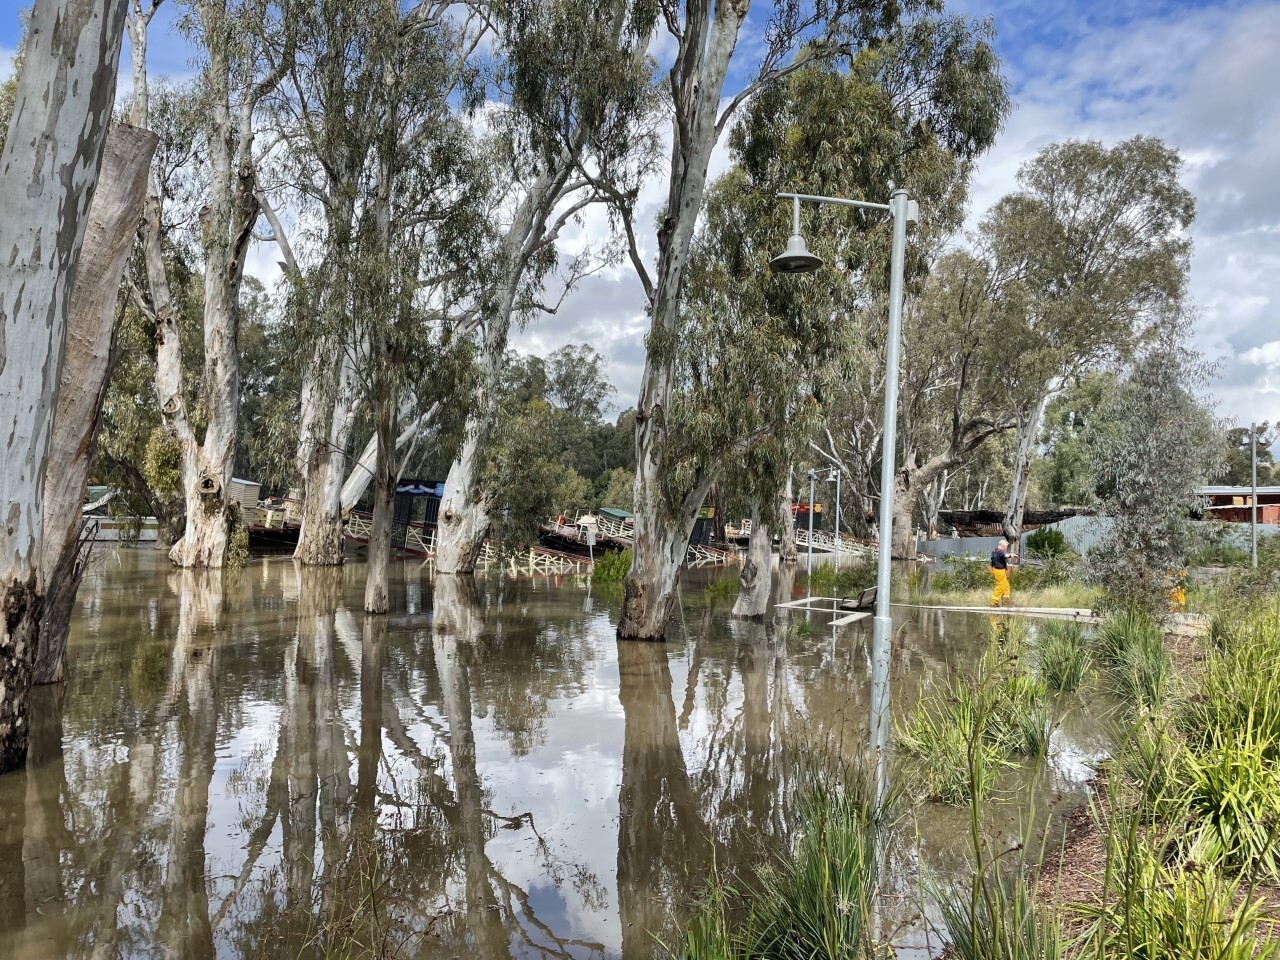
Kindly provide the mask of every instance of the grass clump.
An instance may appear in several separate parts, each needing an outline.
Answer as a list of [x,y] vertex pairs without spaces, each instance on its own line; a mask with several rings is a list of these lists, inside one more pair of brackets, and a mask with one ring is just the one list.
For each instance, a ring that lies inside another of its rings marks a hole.
[[1157,960],[1267,960],[1277,956],[1277,948],[1263,922],[1262,905],[1251,886],[1213,862],[1187,862],[1181,854],[1175,832],[1151,826],[1142,806],[1132,809],[1114,808],[1102,825],[1105,848],[1101,896],[1095,904],[1077,904],[1073,909],[1089,923],[1078,947],[1078,957],[1102,960],[1136,957]]
[[1061,693],[1075,692],[1082,685],[1091,665],[1091,654],[1085,642],[1081,625],[1075,622],[1054,620],[1047,623],[1041,630],[1034,649],[1034,655],[1037,673],[1050,691]]
[[823,775],[798,797],[798,829],[785,856],[780,857],[749,889],[739,890],[725,886],[713,887],[695,911],[677,944],[663,948],[670,960],[807,960],[870,957],[874,953],[873,902],[877,885],[877,844],[886,825],[875,810],[869,776],[860,770],[846,767],[840,776]]
[[797,576],[797,586],[808,589],[811,594],[818,595],[844,597],[855,597],[863,590],[876,585],[877,573],[874,564],[862,563],[838,569],[832,564],[825,563],[816,567],[811,574],[802,571]]
[[977,703],[961,760],[961,768],[969,782],[969,839],[974,863],[971,879],[943,884],[930,881],[931,893],[946,925],[945,935],[950,942],[949,955],[965,960],[1057,960],[1067,954],[1061,923],[1053,911],[1038,903],[1026,880],[1024,864],[1009,867],[1009,857],[1022,847],[995,853],[983,831],[983,810],[990,770],[985,757],[992,727],[1000,728],[1003,720],[998,708],[1002,696],[998,693]]
[[1096,635],[1096,645],[1100,659],[1108,668],[1108,673],[1120,696],[1142,708],[1151,709],[1164,701],[1172,662],[1165,647],[1163,630],[1159,623],[1141,610],[1129,609],[1112,614],[1105,620]]
[[954,804],[985,799],[999,770],[1016,765],[1015,758],[1045,758],[1057,722],[1045,700],[1047,689],[1043,681],[1020,670],[1020,632],[1010,636],[1002,626],[993,631],[993,644],[972,674],[960,672],[938,689],[926,691],[907,722],[898,729],[897,744],[918,762],[925,795],[931,799]]
[[632,551],[629,549],[603,551],[596,558],[592,569],[591,580],[593,584],[604,583],[621,583],[631,568],[632,562]]
[[719,578],[707,584],[704,590],[704,597],[709,601],[713,601],[730,599],[736,596],[739,590],[739,584],[737,576],[728,576]]

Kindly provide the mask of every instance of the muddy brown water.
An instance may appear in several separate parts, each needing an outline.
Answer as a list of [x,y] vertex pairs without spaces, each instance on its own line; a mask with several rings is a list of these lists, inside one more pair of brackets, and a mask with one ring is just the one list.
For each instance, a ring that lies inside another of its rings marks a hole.
[[[747,877],[773,856],[794,825],[794,793],[816,748],[857,753],[866,735],[869,622],[832,628],[829,615],[810,613],[811,634],[784,636],[787,623],[739,624],[703,588],[729,571],[692,572],[685,578],[670,642],[660,645],[616,642],[617,596],[573,577],[433,585],[417,564],[395,567],[392,614],[367,620],[361,612],[363,566],[305,571],[282,559],[254,560],[241,572],[174,572],[155,550],[122,548],[100,557],[80,590],[66,688],[36,691],[29,771],[0,778],[0,958],[317,957],[346,937],[403,957],[650,957],[716,873]],[[918,908],[921,873],[944,878],[964,868],[967,840],[965,812],[927,803],[908,810],[893,851],[884,922],[903,956],[934,956],[941,944]],[[1083,797],[1091,763],[1108,749],[1102,723],[1075,707],[1068,712],[1048,765],[1007,777],[987,830],[1002,845]],[[909,710],[924,678],[973,662],[985,645],[987,617],[902,609],[895,615],[894,712]],[[789,579],[778,578],[779,597],[794,596]],[[806,620],[803,611],[782,611],[781,621]]]

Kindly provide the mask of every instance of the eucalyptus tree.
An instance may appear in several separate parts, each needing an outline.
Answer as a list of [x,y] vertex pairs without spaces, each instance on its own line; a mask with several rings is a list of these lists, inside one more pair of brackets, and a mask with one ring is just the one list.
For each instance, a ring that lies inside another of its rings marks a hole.
[[[894,500],[893,550],[896,557],[914,557],[913,516],[927,494],[934,516],[945,496],[945,480],[990,439],[1015,428],[1015,410],[1001,372],[1006,352],[1019,343],[1021,313],[1017,287],[1004,287],[989,261],[974,253],[956,250],[941,255],[905,311],[899,397],[899,453],[892,496]],[[834,406],[816,449],[829,461],[839,465],[853,464],[852,477],[868,484],[871,466],[878,468],[878,435],[870,429],[883,408],[883,383],[875,378],[848,376],[841,378],[842,401]],[[875,350],[870,364],[884,365]],[[873,499],[864,487],[863,503]],[[867,448],[871,437],[877,446]]]
[[[156,344],[155,389],[166,428],[178,447],[186,516],[184,533],[168,554],[181,567],[219,567],[223,565],[235,513],[227,496],[235,458],[239,405],[239,362],[237,337],[240,291],[254,229],[260,217],[254,148],[261,104],[290,68],[294,37],[287,8],[268,0],[191,0],[186,24],[200,55],[200,72],[187,119],[195,140],[175,143],[174,149],[192,151],[183,173],[191,196],[199,198],[199,207],[181,213],[165,210],[171,195],[162,188],[162,172],[154,177],[140,234],[146,281],[132,285],[135,303],[153,327]],[[180,325],[164,251],[173,223],[186,217],[190,246],[199,253],[203,291],[202,370],[198,374],[184,363]],[[129,116],[134,125],[151,129],[153,118],[147,64],[147,31],[160,1],[133,0],[129,20],[134,91]],[[187,402],[186,388],[198,381],[195,405]]]
[[[369,346],[351,341],[360,224],[368,211],[367,179],[371,166],[379,162],[377,145],[388,123],[427,123],[412,136],[428,139],[436,121],[451,123],[444,105],[453,97],[466,111],[476,107],[478,76],[470,56],[485,29],[477,14],[455,18],[445,15],[446,4],[421,2],[401,11],[342,0],[298,0],[293,7],[297,47],[290,72],[268,105],[274,148],[261,160],[264,172],[259,196],[281,255],[281,266],[288,281],[290,318],[308,346],[301,367],[296,465],[301,491],[301,531],[294,557],[307,564],[339,564],[343,551],[342,510],[359,498],[372,475],[377,455],[376,435],[348,472],[348,446],[355,419],[366,396],[357,381],[356,356]],[[387,119],[389,93],[385,72],[399,55],[397,44],[416,45],[429,61],[392,85],[395,91],[413,87],[412,97],[435,97],[412,108],[414,121]],[[399,418],[410,421],[405,443],[420,426],[411,396],[399,398]],[[297,214],[296,233],[291,238],[276,207],[288,207]],[[403,40],[379,34],[383,29],[406,34]],[[350,500],[343,495],[344,476],[354,492]]]
[[0,773],[21,767],[27,751],[27,698],[45,588],[41,569],[44,547],[44,485],[61,366],[64,334],[112,110],[125,13],[124,0],[78,2],[38,1],[32,11],[10,118],[0,154],[0,243],[6,267],[0,275],[0,420],[3,424],[5,468],[0,474],[0,498],[5,502],[6,521],[0,532],[0,595],[5,613],[0,638]]
[[[1009,103],[986,37],[988,26],[939,15],[932,3],[783,5],[773,10],[762,59],[752,79],[722,107],[723,84],[747,7],[688,5],[664,11],[664,24],[678,43],[669,79],[674,114],[670,188],[659,224],[657,273],[649,275],[636,242],[630,207],[620,204],[620,214],[648,303],[651,324],[637,416],[637,519],[633,567],[626,579],[619,637],[662,639],[674,598],[674,586],[696,514],[725,461],[751,440],[758,424],[710,427],[701,417],[687,423],[675,415],[685,383],[680,372],[686,277],[712,149],[740,107],[750,102],[752,111],[735,135],[734,150],[757,191],[766,197],[784,188],[883,200],[895,183],[907,184],[925,202],[955,195],[971,159],[991,144]],[[821,210],[811,218],[816,236],[836,240],[827,257],[846,263],[845,295],[828,297],[830,315],[819,322],[808,309],[796,322],[818,324],[841,312],[853,317],[869,300],[863,291],[886,286],[889,228],[857,215]],[[773,227],[772,243],[781,245],[787,210],[776,202],[756,207]],[[788,283],[831,287],[834,279],[825,276]]]
[[375,428],[376,456],[373,477],[373,514],[365,599],[366,612],[385,613],[388,607],[387,566],[390,548],[391,512],[398,470],[397,441],[401,404],[409,396],[422,410],[443,402],[457,391],[470,348],[465,339],[475,315],[475,286],[485,273],[474,259],[487,234],[491,194],[486,161],[469,126],[450,101],[467,66],[468,43],[458,41],[467,26],[456,23],[449,5],[419,6],[404,12],[396,0],[364,4],[361,21],[368,33],[362,61],[379,79],[369,105],[367,160],[355,185],[355,216],[349,274],[351,307],[331,331],[350,354],[355,383]]
[[1199,504],[1197,490],[1222,464],[1219,428],[1204,394],[1215,372],[1189,343],[1189,324],[1184,316],[1177,316],[1160,324],[1151,342],[1145,345],[1099,413],[1110,429],[1099,434],[1091,456],[1095,488],[1106,491],[1100,506],[1113,525],[1106,539],[1088,556],[1091,568],[1102,584],[1106,603],[1114,607],[1139,607],[1158,617],[1167,612],[1170,593],[1185,566],[1193,542],[1190,514]]
[[1020,533],[1037,438],[1048,398],[1087,371],[1128,357],[1159,318],[1176,309],[1185,294],[1191,243],[1185,232],[1194,218],[1194,197],[1179,182],[1181,159],[1176,151],[1155,138],[1140,136],[1106,147],[1097,141],[1069,141],[1047,147],[1018,172],[1019,189],[1000,200],[981,222],[980,235],[1001,273],[1016,280],[1025,290],[1028,338],[1009,351],[1003,368],[1007,384],[1026,394],[1017,411],[1017,449],[1003,530],[1011,540]]
[[734,616],[762,618],[770,598],[772,537],[779,491],[810,433],[821,423],[822,395],[834,388],[838,360],[856,328],[852,315],[836,305],[831,287],[840,285],[834,273],[819,278],[827,283],[797,284],[769,273],[768,260],[777,250],[778,204],[771,191],[759,188],[741,166],[736,166],[707,189],[704,225],[692,243],[683,317],[678,331],[676,381],[668,416],[672,419],[663,451],[677,489],[691,489],[700,506],[715,478],[722,478],[750,512],[752,528]]
[[[651,66],[645,52],[650,30],[651,6],[627,0],[592,2],[585,0],[506,0],[488,8],[496,34],[494,86],[506,100],[491,116],[504,182],[510,182],[494,270],[478,304],[482,336],[476,392],[471,401],[462,444],[447,477],[439,515],[435,561],[438,574],[471,574],[490,526],[496,493],[480,483],[484,449],[495,422],[511,323],[554,309],[537,296],[559,263],[558,240],[563,230],[584,208],[611,193],[630,192],[649,161],[652,100],[648,84]],[[588,251],[569,264],[563,281],[566,291],[587,268],[594,254]]]
[[103,420],[103,404],[114,360],[118,355],[115,331],[121,280],[145,200],[148,174],[157,139],[152,133],[117,123],[109,129],[99,184],[90,208],[85,240],[67,319],[62,363],[48,455],[57,468],[46,472],[44,484],[43,548],[42,569],[46,590],[33,673],[34,683],[51,683],[63,680],[65,653],[75,599],[92,543],[86,539],[81,515],[97,439]]

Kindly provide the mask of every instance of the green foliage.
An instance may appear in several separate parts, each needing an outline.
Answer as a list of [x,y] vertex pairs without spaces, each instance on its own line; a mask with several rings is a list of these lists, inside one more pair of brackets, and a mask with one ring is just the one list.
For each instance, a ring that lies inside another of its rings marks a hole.
[[1027,552],[1031,556],[1043,559],[1053,558],[1070,554],[1074,552],[1061,530],[1049,527],[1044,527],[1029,534],[1026,539]]
[[142,475],[152,488],[161,494],[177,494],[182,492],[182,450],[180,442],[168,430],[158,426],[152,430],[146,443],[141,468]]
[[739,590],[739,584],[737,576],[725,576],[716,579],[707,584],[704,590],[704,597],[709,602],[722,601],[736,597]]
[[986,653],[973,673],[959,672],[946,683],[926,688],[910,717],[898,730],[898,745],[920,762],[924,792],[929,798],[952,804],[986,798],[998,770],[1014,765],[1013,757],[1045,757],[1056,721],[1045,705],[1046,686],[1042,681],[1019,671],[1020,645],[1015,635],[1002,648],[994,647]]
[[1094,463],[1098,485],[1109,491],[1102,506],[1114,523],[1109,537],[1090,553],[1090,564],[1104,591],[1104,604],[1111,609],[1138,607],[1157,617],[1167,612],[1171,592],[1194,544],[1189,512],[1198,504],[1196,492],[1216,463],[1215,425],[1210,413],[1194,394],[1207,383],[1208,371],[1186,342],[1186,331],[1175,324],[1145,350],[1103,414],[1116,426],[1114,435],[1098,446]]
[[628,549],[600,551],[596,556],[591,576],[592,583],[621,583],[630,570],[632,563],[632,551]]
[[876,586],[877,572],[874,564],[866,563],[837,569],[833,564],[824,563],[815,567],[812,575],[802,571],[797,574],[796,583],[800,588],[807,588],[815,595],[834,596],[842,598],[856,598],[861,591]]
[[1114,425],[1101,415],[1105,403],[1117,388],[1117,375],[1111,371],[1089,371],[1051,400],[1046,410],[1041,436],[1044,454],[1033,462],[1033,481],[1040,501],[1046,506],[1092,506],[1097,503],[1101,492],[1096,487],[1093,467],[1094,451],[1097,445],[1114,432]]
[[228,542],[224,559],[224,567],[234,569],[243,568],[248,560],[249,540],[249,529],[244,523],[240,508],[235,503],[228,507]]
[[943,919],[950,944],[948,955],[963,960],[1057,960],[1068,955],[1067,942],[1060,923],[1051,910],[1038,902],[1024,877],[1004,866],[1000,857],[993,857],[985,866],[985,870],[977,870],[972,885],[959,883],[934,887],[933,895]]
[[1139,608],[1111,614],[1096,633],[1095,643],[1100,659],[1107,668],[1109,677],[1124,700],[1138,707],[1154,708],[1163,702],[1171,667],[1170,659],[1164,643],[1164,633],[1160,624]]
[[617,467],[600,475],[597,481],[598,494],[595,498],[599,506],[633,511],[635,500],[634,494],[635,482],[634,472],[621,467]]
[[722,887],[713,888],[694,913],[679,944],[664,951],[670,960],[835,960],[872,956],[876,934],[871,922],[877,886],[876,842],[884,824],[876,815],[867,775],[849,768],[839,775],[824,775],[800,794],[797,801],[798,828],[788,854],[762,873],[755,889],[741,892]]
[[1234,878],[1213,861],[1183,866],[1177,855],[1179,841],[1174,831],[1145,827],[1145,810],[1113,808],[1106,823],[1101,824],[1105,845],[1102,892],[1099,902],[1074,906],[1089,924],[1079,946],[1079,957],[1106,960],[1136,957],[1162,960],[1262,960],[1278,955],[1262,913],[1262,906],[1248,885]]
[[947,557],[943,561],[940,569],[935,570],[929,577],[929,590],[943,593],[952,593],[982,589],[990,590],[992,582],[989,566],[986,561],[961,557]]
[[1091,656],[1079,624],[1069,621],[1054,620],[1049,622],[1040,630],[1034,649],[1037,673],[1051,692],[1073,692],[1079,689],[1089,671]]

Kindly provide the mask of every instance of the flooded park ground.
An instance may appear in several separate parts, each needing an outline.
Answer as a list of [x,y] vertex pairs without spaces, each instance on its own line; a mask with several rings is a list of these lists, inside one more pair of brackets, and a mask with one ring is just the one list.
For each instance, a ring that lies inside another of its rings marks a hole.
[[[686,575],[669,644],[620,643],[614,638],[618,598],[577,577],[433,583],[416,562],[395,568],[391,615],[367,620],[361,610],[363,566],[307,570],[283,559],[254,560],[237,572],[175,572],[157,551],[121,548],[96,562],[80,590],[65,689],[39,689],[33,707],[29,770],[0,779],[0,957],[337,957],[342,940],[381,944],[382,957],[650,957],[659,938],[670,939],[713,876],[746,877],[778,855],[794,826],[794,799],[818,756],[861,751],[869,703],[869,622],[830,627],[831,615],[779,609],[762,624],[736,622],[708,584],[731,573],[707,570]],[[1015,845],[1034,821],[1041,828],[1084,801],[1093,763],[1108,752],[1106,712],[1085,700],[1063,710],[1049,759],[1002,777],[987,827],[998,844]],[[885,927],[902,957],[940,954],[937,916],[919,916],[921,878],[957,876],[969,864],[966,809],[912,801],[890,856]],[[973,664],[988,646],[987,616],[900,608],[892,670],[895,719],[909,713],[925,681]],[[779,600],[793,598],[791,573],[777,582]]]

